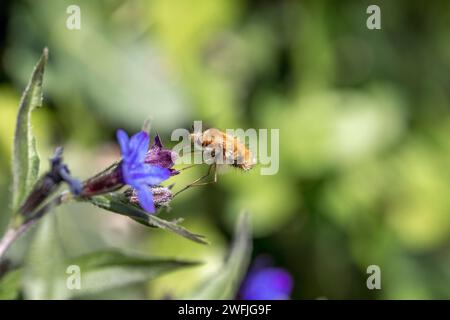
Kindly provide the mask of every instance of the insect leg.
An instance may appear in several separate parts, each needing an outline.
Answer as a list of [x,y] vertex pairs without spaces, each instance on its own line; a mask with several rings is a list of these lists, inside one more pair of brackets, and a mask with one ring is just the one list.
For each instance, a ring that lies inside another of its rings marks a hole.
[[214,173],[214,179],[213,181],[205,182],[200,183],[201,180],[200,180],[195,183],[191,184],[191,186],[201,186],[210,184],[215,183],[217,182],[218,178],[218,173],[216,164],[214,163],[215,164],[211,165],[207,175],[202,178],[207,178],[205,177],[209,176],[211,170],[213,167]]
[[203,176],[195,180],[191,183],[186,186],[174,194],[173,197],[174,197],[180,193],[186,190],[191,187],[200,185],[204,185],[199,183],[210,175],[211,171],[213,166],[209,166],[207,173]]

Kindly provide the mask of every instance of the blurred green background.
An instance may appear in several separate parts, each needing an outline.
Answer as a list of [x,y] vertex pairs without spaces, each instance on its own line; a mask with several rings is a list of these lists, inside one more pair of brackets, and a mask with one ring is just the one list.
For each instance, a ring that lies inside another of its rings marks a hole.
[[[163,217],[184,217],[186,226],[207,236],[213,245],[202,246],[163,231],[147,229],[124,217],[110,214],[85,204],[75,204],[57,210],[57,231],[65,252],[76,254],[106,247],[118,247],[155,255],[201,259],[208,262],[205,266],[171,274],[142,286],[134,286],[97,296],[101,298],[160,298],[167,294],[181,295],[194,287],[216,269],[226,251],[236,217],[243,209],[252,213],[255,255],[271,255],[275,265],[288,269],[296,281],[292,299],[338,298],[397,299],[450,298],[450,2],[446,1],[241,1],[234,0],[70,1],[62,0],[18,1],[2,0],[0,10],[0,166],[1,231],[6,227],[11,179],[10,164],[15,117],[21,92],[44,46],[48,46],[50,54],[44,85],[44,107],[33,114],[33,123],[44,170],[54,147],[61,144],[65,146],[65,159],[75,176],[85,179],[120,157],[114,136],[116,128],[124,128],[130,133],[138,131],[147,117],[151,117],[153,130],[159,132],[166,145],[173,146],[169,136],[174,128],[189,128],[196,119],[218,128],[280,128],[280,169],[277,175],[261,176],[258,168],[247,174],[232,170],[219,177],[219,183],[206,187],[190,189],[172,202],[172,210]],[[368,290],[366,268],[371,264],[381,266],[382,290]],[[81,7],[81,30],[66,29],[67,7],[75,3]],[[371,3],[381,6],[381,30],[368,30],[366,9]],[[178,189],[202,174],[207,167],[200,167],[186,172],[172,180]]]

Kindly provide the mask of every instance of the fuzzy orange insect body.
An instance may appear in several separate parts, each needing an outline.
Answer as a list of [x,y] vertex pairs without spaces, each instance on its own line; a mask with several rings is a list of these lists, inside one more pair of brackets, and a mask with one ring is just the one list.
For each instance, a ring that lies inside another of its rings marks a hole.
[[203,149],[210,151],[213,157],[215,153],[220,152],[222,157],[225,161],[224,162],[243,170],[247,171],[253,168],[256,162],[250,150],[234,136],[225,133],[215,128],[210,128],[201,133],[195,133],[191,134],[191,138],[194,142],[203,147]]

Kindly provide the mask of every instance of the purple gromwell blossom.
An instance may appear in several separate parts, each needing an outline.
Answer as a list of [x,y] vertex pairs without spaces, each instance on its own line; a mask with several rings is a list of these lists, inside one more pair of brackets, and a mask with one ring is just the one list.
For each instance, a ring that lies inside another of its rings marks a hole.
[[145,158],[145,163],[169,169],[172,176],[178,174],[180,172],[172,168],[177,157],[177,154],[171,150],[164,147],[158,134],[157,134],[155,138],[154,142],[147,154]]
[[290,299],[291,292],[293,287],[293,281],[292,277],[288,271],[282,268],[272,267],[263,267],[257,264],[249,272],[240,289],[239,298],[246,300],[285,300]]
[[149,213],[155,213],[155,206],[153,202],[153,195],[149,187],[158,185],[172,175],[170,169],[159,165],[154,165],[145,162],[149,146],[150,138],[147,132],[141,131],[129,138],[124,130],[117,130],[117,139],[121,148],[122,158],[120,165],[120,169],[124,183],[130,186],[136,190],[140,206]]
[[[150,136],[147,132],[141,131],[129,138],[125,131],[117,130],[117,139],[119,143],[122,155],[122,160],[98,174],[88,180],[84,181],[80,195],[83,197],[90,197],[115,191],[121,188],[125,185],[131,186],[134,194],[140,205],[143,209],[150,213],[155,213],[155,204],[152,197],[155,193],[153,189],[157,186],[161,188],[160,183],[179,172],[172,168],[175,155],[171,150],[164,148],[158,135],[153,145],[149,151]],[[155,195],[156,199],[161,203],[170,201],[167,195],[160,192]]]

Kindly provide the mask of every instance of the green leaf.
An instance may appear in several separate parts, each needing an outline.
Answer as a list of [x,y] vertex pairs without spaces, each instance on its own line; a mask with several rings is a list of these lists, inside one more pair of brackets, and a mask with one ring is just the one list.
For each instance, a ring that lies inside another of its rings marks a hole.
[[10,300],[15,299],[19,296],[21,283],[21,269],[15,269],[8,272],[0,278],[0,300]]
[[[32,240],[24,265],[22,281],[25,299],[65,299],[89,295],[112,289],[153,279],[165,273],[187,267],[197,266],[199,262],[162,258],[157,258],[127,253],[115,249],[103,250],[72,258],[66,258],[56,226],[55,213],[49,213],[40,222]],[[76,276],[80,276],[80,288],[72,286]],[[75,270],[70,267],[75,266]]]
[[55,212],[50,212],[40,221],[30,242],[24,262],[23,283],[24,295],[26,299],[64,299],[68,297],[68,293],[65,284],[66,278],[65,269],[66,265],[64,252],[61,243],[61,239],[56,229],[57,229]]
[[225,261],[221,268],[210,278],[188,296],[187,299],[210,300],[214,299],[217,300],[234,299],[245,274],[248,268],[252,248],[250,224],[248,214],[243,213],[240,217],[236,226],[233,244]]
[[[31,278],[33,286],[37,284],[41,287],[58,285],[57,291],[59,295],[36,295],[36,292],[49,292],[48,288],[42,288],[26,289],[28,293],[25,297],[36,299],[51,299],[78,298],[129,285],[135,284],[154,279],[164,274],[184,268],[199,266],[201,263],[197,261],[189,261],[177,259],[158,258],[128,253],[115,249],[98,251],[73,258],[65,260],[64,264],[59,263],[59,267],[50,269],[54,272],[53,277],[42,274],[36,280],[36,274]],[[21,268],[9,272],[0,279],[0,299],[13,299],[18,297],[23,273],[23,269]],[[78,276],[69,267],[76,266],[79,271],[80,281],[80,288],[71,288],[66,284],[71,281],[70,277]],[[28,274],[26,281],[31,280]],[[52,259],[48,259],[50,264]]]
[[38,177],[39,165],[39,158],[36,149],[36,142],[31,129],[31,112],[37,107],[42,106],[42,88],[44,71],[48,58],[48,50],[45,48],[41,57],[35,67],[30,80],[26,88],[23,93],[19,106],[14,139],[13,156],[13,207],[14,211],[18,208],[26,195],[30,191]]
[[71,297],[79,297],[93,294],[112,289],[151,280],[163,274],[183,268],[196,266],[200,264],[199,262],[162,258],[156,258],[127,253],[116,250],[108,250],[104,251],[96,252],[68,260],[68,265],[74,265],[79,267],[81,277],[80,290],[71,290]]
[[203,244],[209,244],[204,238],[204,236],[192,233],[178,224],[182,220],[173,221],[173,222],[162,219],[154,215],[151,215],[139,208],[127,202],[124,196],[118,193],[111,193],[107,195],[97,196],[88,199],[91,203],[101,208],[123,215],[127,216],[144,225],[163,229],[177,234],[195,242]]

